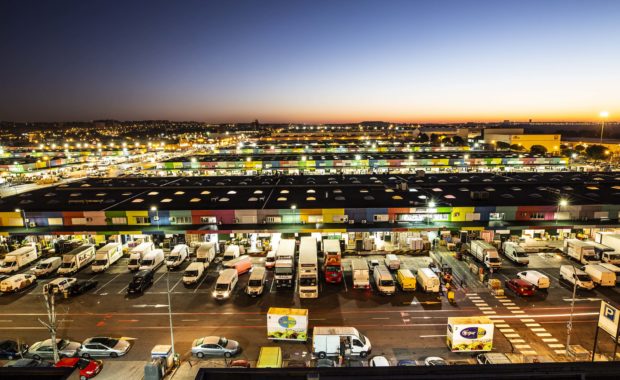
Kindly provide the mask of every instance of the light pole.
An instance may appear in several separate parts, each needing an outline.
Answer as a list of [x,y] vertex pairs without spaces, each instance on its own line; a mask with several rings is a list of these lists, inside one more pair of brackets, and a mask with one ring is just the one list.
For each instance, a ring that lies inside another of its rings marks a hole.
[[567,330],[566,351],[566,355],[568,359],[569,357],[570,345],[570,341],[572,328],[572,324],[576,294],[577,286],[576,269],[573,263],[571,261],[571,265],[573,269],[573,284],[574,282],[571,304],[569,320],[567,324]]
[[609,115],[610,114],[606,111],[601,111],[599,115],[601,119],[601,129],[600,142],[602,145],[603,141],[603,136],[605,124],[605,120]]
[[15,212],[20,213],[23,219],[23,224],[26,229],[30,228],[29,227],[28,224],[28,220],[26,218],[25,211],[22,209],[17,208],[16,210],[15,208]]
[[556,226],[558,223],[559,214],[561,211],[562,207],[566,207],[568,205],[568,201],[565,199],[560,199],[560,201],[559,201],[556,215],[555,220]]
[[[169,277],[170,272],[168,269],[166,276],[166,281],[168,309],[169,322],[170,336],[171,346],[173,357],[177,356],[176,355],[174,343],[173,321],[172,318],[172,310],[171,299]],[[158,210],[157,206],[151,206],[150,211],[156,213],[155,217],[154,217],[157,223],[157,234],[160,230],[160,224]]]

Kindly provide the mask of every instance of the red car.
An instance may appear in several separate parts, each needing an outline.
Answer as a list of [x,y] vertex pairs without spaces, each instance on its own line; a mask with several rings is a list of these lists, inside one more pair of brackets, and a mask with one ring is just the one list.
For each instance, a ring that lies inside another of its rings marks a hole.
[[530,296],[534,295],[535,291],[535,287],[531,284],[521,279],[510,279],[505,282],[505,286],[513,291],[518,295],[523,296]]
[[99,360],[95,360],[91,359],[75,357],[76,358],[64,358],[58,361],[55,365],[55,367],[62,367],[79,368],[80,374],[80,380],[90,379],[96,376],[100,372],[103,367],[103,362]]

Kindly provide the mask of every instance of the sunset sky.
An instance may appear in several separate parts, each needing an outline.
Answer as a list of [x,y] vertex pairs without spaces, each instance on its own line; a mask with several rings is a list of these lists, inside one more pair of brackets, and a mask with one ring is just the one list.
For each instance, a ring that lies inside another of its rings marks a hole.
[[612,121],[620,117],[620,1],[498,1],[359,1],[355,0],[309,1],[45,1],[17,0],[0,2],[0,120],[33,121],[89,120],[102,118],[194,120],[213,122],[240,122],[258,119],[262,122],[353,122],[365,120],[382,120],[398,122],[528,120],[597,120],[600,110],[608,110]]

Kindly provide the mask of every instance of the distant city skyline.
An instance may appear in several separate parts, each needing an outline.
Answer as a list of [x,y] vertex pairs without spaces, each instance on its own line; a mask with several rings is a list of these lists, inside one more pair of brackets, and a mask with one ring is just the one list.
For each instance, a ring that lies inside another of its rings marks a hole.
[[620,118],[620,22],[620,1],[446,1],[428,2],[406,1],[241,1],[219,2],[191,1],[178,2],[160,1],[63,1],[45,2],[24,0],[0,2],[0,44],[4,58],[0,63],[0,121],[84,121],[100,119],[136,120],[155,119],[221,122],[304,123],[353,123],[369,120],[418,123],[439,122],[562,121],[600,121],[599,111],[609,111],[609,122]]

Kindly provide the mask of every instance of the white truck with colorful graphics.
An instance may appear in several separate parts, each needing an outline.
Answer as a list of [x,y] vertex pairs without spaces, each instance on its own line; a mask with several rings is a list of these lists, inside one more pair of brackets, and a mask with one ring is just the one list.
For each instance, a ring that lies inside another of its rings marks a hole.
[[487,352],[492,350],[493,346],[494,325],[492,320],[487,317],[448,317],[447,336],[446,341],[449,348],[452,352]]

